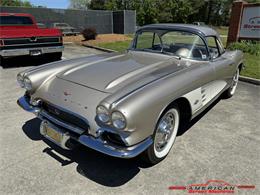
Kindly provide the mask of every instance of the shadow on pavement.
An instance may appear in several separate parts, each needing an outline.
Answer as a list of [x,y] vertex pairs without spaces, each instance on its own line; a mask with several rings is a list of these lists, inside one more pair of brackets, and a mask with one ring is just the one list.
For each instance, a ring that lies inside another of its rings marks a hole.
[[[24,124],[22,128],[25,134],[31,139],[36,141],[38,140],[42,140],[49,146],[42,151],[47,154],[59,162],[61,166],[65,166],[75,162],[77,165],[77,172],[83,176],[102,185],[107,186],[113,187],[120,186],[126,183],[133,178],[138,174],[141,168],[146,168],[150,167],[139,159],[141,158],[127,159],[121,159],[112,157],[105,155],[83,146],[79,146],[71,150],[64,150],[58,146],[54,144],[40,135],[39,130],[41,120],[35,118],[28,121]],[[210,110],[220,101],[220,98],[217,100],[203,112],[185,126],[178,134],[180,136],[186,132],[195,124]]]
[[19,67],[34,66],[42,65],[43,64],[53,62],[58,60],[46,55],[43,55],[39,57],[28,56],[12,57],[13,58],[0,59],[0,66],[5,69],[6,68],[15,68]]
[[24,124],[22,128],[25,134],[31,139],[36,141],[38,140],[42,140],[49,146],[43,150],[43,153],[47,154],[59,162],[63,166],[73,163],[77,163],[77,172],[83,176],[102,185],[107,186],[113,187],[120,186],[126,183],[138,174],[141,168],[148,167],[141,160],[137,159],[130,159],[128,160],[115,158],[105,155],[83,146],[79,146],[72,150],[64,150],[58,146],[41,136],[39,132],[40,120],[35,118],[28,121]]

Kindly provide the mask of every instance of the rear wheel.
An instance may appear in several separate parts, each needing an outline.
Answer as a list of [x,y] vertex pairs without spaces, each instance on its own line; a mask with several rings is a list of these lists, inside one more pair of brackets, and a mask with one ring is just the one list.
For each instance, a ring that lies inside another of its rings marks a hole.
[[144,152],[143,156],[145,161],[150,164],[155,164],[159,162],[165,158],[168,154],[174,143],[177,133],[179,127],[180,119],[179,110],[177,106],[178,105],[175,105],[165,111],[158,123],[153,136],[153,144]]
[[239,78],[240,69],[238,68],[236,71],[235,75],[233,77],[232,82],[230,88],[229,88],[225,91],[223,95],[224,95],[225,98],[230,98],[234,95],[238,84]]

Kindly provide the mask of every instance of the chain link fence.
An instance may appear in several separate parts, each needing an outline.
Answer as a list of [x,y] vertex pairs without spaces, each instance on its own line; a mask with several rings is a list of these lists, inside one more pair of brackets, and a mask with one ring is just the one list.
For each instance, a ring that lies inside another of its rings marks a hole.
[[67,23],[79,31],[81,31],[86,28],[91,27],[95,28],[99,34],[107,34],[111,33],[128,34],[135,32],[136,24],[136,12],[131,10],[118,11],[114,12],[113,11],[93,10],[85,10],[63,9],[36,8],[14,7],[4,7],[0,7],[0,12],[17,13],[27,13],[31,14],[36,18],[37,22],[45,24],[47,27],[54,23]]

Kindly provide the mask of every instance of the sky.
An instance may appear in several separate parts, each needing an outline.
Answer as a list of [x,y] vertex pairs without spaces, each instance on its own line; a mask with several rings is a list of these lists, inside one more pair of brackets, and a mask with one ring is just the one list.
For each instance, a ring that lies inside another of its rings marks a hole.
[[48,8],[57,8],[64,9],[68,8],[68,7],[70,3],[70,1],[68,0],[29,0],[29,3],[30,1],[33,5],[38,6],[46,6]]

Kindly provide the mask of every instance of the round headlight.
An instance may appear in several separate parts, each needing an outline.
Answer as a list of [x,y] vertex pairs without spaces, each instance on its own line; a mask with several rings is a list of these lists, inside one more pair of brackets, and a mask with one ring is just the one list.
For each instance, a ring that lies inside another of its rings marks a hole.
[[115,128],[120,129],[124,129],[126,126],[126,120],[124,116],[121,112],[117,111],[116,111],[112,113],[112,118],[111,116],[112,120],[112,123]]
[[20,74],[18,74],[17,77],[17,81],[21,88],[24,88],[24,77]]
[[106,107],[102,106],[98,106],[96,110],[97,116],[100,121],[104,123],[108,123],[110,120],[109,112]]
[[30,90],[32,89],[32,85],[31,80],[27,77],[25,77],[24,80],[24,88],[29,91]]

